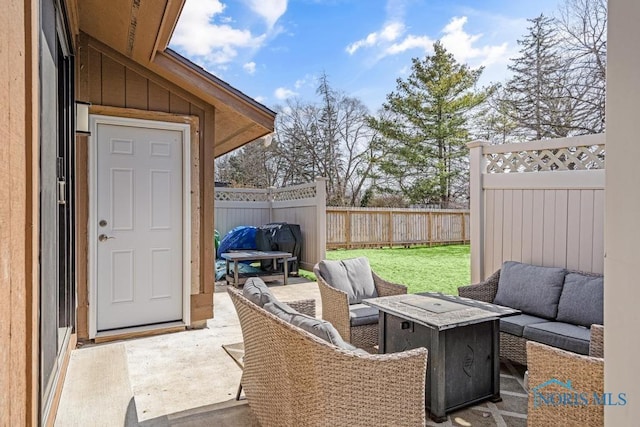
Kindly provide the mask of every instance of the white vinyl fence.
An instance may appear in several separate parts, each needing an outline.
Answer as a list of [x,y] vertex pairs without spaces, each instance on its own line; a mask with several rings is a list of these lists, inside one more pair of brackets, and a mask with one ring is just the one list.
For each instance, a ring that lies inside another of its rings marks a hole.
[[605,137],[601,134],[559,139],[538,141],[515,144],[493,145],[480,141],[469,143],[471,158],[470,182],[471,202],[471,275],[474,283],[486,278],[500,267],[503,261],[512,260],[539,265],[564,267],[570,269],[602,273],[604,261],[604,175]]
[[230,230],[237,226],[258,226],[273,222],[284,222],[300,225],[303,238],[303,243],[300,264],[303,269],[311,270],[315,263],[325,258],[326,248],[326,216],[325,212],[326,196],[326,179],[318,178],[315,182],[306,184],[278,189],[274,188],[262,189],[243,189],[219,187],[215,188],[215,227],[222,236],[226,235]]

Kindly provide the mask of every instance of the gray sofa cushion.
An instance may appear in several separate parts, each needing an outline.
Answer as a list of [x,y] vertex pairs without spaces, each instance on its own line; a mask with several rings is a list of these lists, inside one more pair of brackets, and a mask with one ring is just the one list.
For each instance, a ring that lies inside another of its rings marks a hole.
[[555,322],[548,322],[524,326],[523,336],[524,338],[580,354],[587,355],[589,352],[590,330],[587,328],[557,321]]
[[575,273],[568,273],[565,278],[563,289],[560,298],[556,320],[563,322],[586,326],[589,327],[593,324],[603,324],[603,297],[604,299],[603,277],[593,277]]
[[502,265],[496,296],[493,303],[514,308],[521,310],[524,314],[528,314],[554,320],[557,314],[558,305],[566,272],[563,268],[544,267],[508,261]]
[[361,303],[359,304],[354,304],[349,306],[350,326],[360,326],[374,324],[378,323],[379,316],[378,309]]
[[321,276],[331,286],[347,293],[350,304],[354,304],[361,303],[362,299],[370,298],[378,296],[375,286],[370,266],[367,258],[363,257],[341,260],[322,260],[318,265]]
[[244,285],[242,292],[243,296],[258,306],[263,307],[265,303],[275,300],[275,298],[267,286],[262,279],[255,277],[247,279]]
[[546,322],[549,322],[549,320],[542,318],[525,314],[518,315],[510,316],[500,318],[500,331],[513,335],[522,337],[524,327],[528,325]]

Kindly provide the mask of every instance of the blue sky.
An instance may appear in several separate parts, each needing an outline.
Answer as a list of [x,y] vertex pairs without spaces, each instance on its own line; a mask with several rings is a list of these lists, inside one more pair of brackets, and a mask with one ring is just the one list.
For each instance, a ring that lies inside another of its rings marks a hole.
[[506,78],[508,60],[518,54],[517,40],[526,33],[527,19],[541,14],[554,15],[562,0],[257,0],[187,0],[170,45],[174,49],[243,92],[271,108],[284,104],[287,97],[296,97],[306,101],[314,100],[318,76],[324,72],[328,75],[331,86],[361,99],[373,113],[383,104],[386,94],[395,89],[397,78],[405,78],[410,71],[411,59],[431,54],[433,42],[440,39],[457,60],[473,67],[486,66],[481,84],[502,81]]

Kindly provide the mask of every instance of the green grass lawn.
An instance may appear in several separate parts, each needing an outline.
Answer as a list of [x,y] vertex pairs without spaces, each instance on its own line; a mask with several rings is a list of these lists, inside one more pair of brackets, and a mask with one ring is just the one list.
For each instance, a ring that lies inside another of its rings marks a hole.
[[[449,294],[457,294],[457,286],[470,284],[470,245],[447,245],[449,246],[398,248],[370,249],[338,250],[327,251],[327,259],[336,260],[364,256],[368,258],[372,268],[379,276],[389,281],[406,285],[409,293],[414,293],[428,291],[437,291]],[[311,273],[304,272],[304,277],[315,279]]]

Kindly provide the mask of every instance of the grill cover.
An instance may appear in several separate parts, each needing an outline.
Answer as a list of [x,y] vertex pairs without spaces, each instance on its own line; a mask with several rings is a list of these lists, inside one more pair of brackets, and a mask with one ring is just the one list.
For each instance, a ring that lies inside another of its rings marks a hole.
[[[280,223],[270,223],[257,227],[256,238],[255,238],[257,250],[264,251],[282,251],[291,253],[297,259],[293,261],[289,261],[289,273],[297,274],[298,270],[298,263],[301,257],[302,243],[302,236],[299,224],[291,224],[284,222]],[[275,272],[273,264],[270,260],[263,260],[261,263],[261,269],[265,271]],[[277,271],[283,271],[283,265],[277,265]]]

